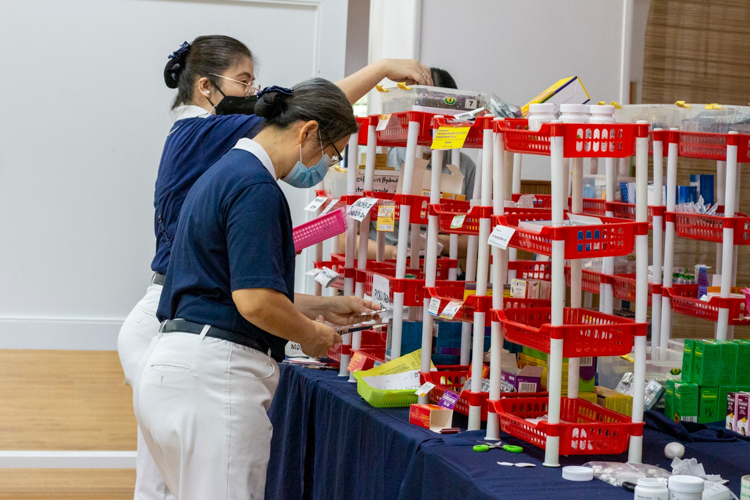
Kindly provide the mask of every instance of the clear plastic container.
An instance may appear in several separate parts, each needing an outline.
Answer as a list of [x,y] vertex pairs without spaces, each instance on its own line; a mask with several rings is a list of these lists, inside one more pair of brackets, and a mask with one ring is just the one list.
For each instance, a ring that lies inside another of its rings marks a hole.
[[638,105],[624,105],[614,110],[614,115],[616,122],[623,123],[635,123],[640,120],[646,120],[652,125],[652,129],[658,128],[667,129],[674,127],[680,127],[683,119],[683,115],[682,111],[689,108],[681,108],[673,104],[640,104]]
[[669,500],[669,491],[667,487],[667,480],[663,478],[638,478],[634,494],[634,500]]
[[589,119],[588,111],[590,106],[582,104],[560,104],[560,111],[561,113],[559,119],[564,123],[587,123]]
[[528,122],[529,130],[534,131],[538,131],[543,123],[548,123],[557,119],[555,112],[555,104],[540,103],[529,105],[529,111],[527,116]]
[[704,487],[704,480],[698,477],[685,475],[674,475],[669,477],[668,483],[669,495],[669,500],[702,500],[702,495]]
[[421,111],[451,115],[483,108],[485,104],[485,99],[483,93],[437,87],[413,85],[409,86],[384,88],[380,94],[381,114],[387,114],[408,111]]
[[739,106],[723,105],[717,106],[713,105],[691,104],[691,108],[680,108],[683,122],[679,125],[682,130],[694,132],[719,133],[727,133],[730,131],[736,131],[740,133],[750,133],[750,107],[746,106]]

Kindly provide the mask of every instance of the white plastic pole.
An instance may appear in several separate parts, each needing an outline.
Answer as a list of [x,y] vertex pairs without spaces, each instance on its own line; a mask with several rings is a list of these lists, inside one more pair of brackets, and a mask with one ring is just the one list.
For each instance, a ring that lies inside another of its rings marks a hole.
[[[615,185],[616,180],[615,165],[615,158],[605,158],[605,201],[614,203],[616,190]],[[602,283],[600,286],[600,312],[608,314],[613,314],[614,304],[614,296],[613,285],[610,283]],[[604,257],[602,263],[602,273],[609,275],[614,275],[614,257]],[[615,215],[608,209],[605,216],[612,217]]]
[[[427,242],[425,257],[425,287],[434,287],[436,280],[437,256],[437,248],[439,227],[437,215],[430,215],[428,219]],[[428,313],[430,298],[426,293],[423,302],[423,319],[421,357],[421,372],[430,372],[430,365],[432,348],[433,326],[433,316]],[[431,181],[430,204],[436,204],[440,203],[441,177],[441,170],[433,167],[431,174]],[[432,156],[433,161],[439,165],[442,165],[444,150],[434,150]],[[428,402],[427,395],[419,397],[419,402],[423,404]]]
[[[505,168],[504,137],[503,133],[493,133],[493,170],[492,174],[493,190],[493,214],[498,215],[504,214],[504,172]],[[503,333],[502,324],[493,318],[491,323],[490,372],[489,401],[499,401],[501,391],[500,378],[503,341]],[[503,310],[503,300],[502,285],[507,281],[507,252],[497,247],[491,247],[493,264],[492,269],[493,285],[492,308],[496,310]],[[488,412],[486,440],[499,440],[499,416],[489,407]]]
[[[354,133],[350,138],[348,145],[347,168],[347,195],[353,195],[356,191],[356,172],[358,148],[358,134]],[[354,269],[354,258],[356,242],[356,221],[346,216],[346,224],[345,269]],[[343,377],[349,375],[348,370],[349,361],[351,356],[349,352],[351,345],[351,333],[342,334],[342,352],[340,363],[339,376]],[[345,276],[344,285],[344,296],[352,296],[354,293],[354,278]]]
[[[449,237],[449,258],[454,260],[458,258],[458,234],[451,234]],[[457,279],[457,268],[449,268],[449,274],[448,279],[454,281]]]
[[[366,152],[365,177],[363,187],[363,191],[371,191],[373,186],[374,174],[376,159],[376,131],[377,123],[371,120],[368,127],[368,136]],[[369,232],[371,220],[371,212],[364,217],[359,226],[360,230],[359,248],[357,268],[362,269],[366,268],[368,254]],[[356,288],[355,295],[361,299],[364,295],[364,283],[356,283]],[[353,348],[359,349],[359,345],[355,346],[357,337],[361,338],[361,332],[354,333]]]
[[386,247],[385,232],[378,231],[376,235],[376,262],[385,262],[385,245]]
[[[648,233],[636,235],[636,302],[635,321],[641,323],[647,323],[648,297]],[[648,197],[648,133],[645,137],[636,137],[636,222],[646,223],[648,219],[647,215]],[[632,423],[643,423],[644,400],[645,394],[646,351],[647,336],[636,336],[634,341],[635,345],[634,357]],[[642,448],[643,440],[642,436],[630,436],[628,463],[642,463]],[[648,121],[637,121],[638,124],[648,124]]]
[[[476,280],[476,268],[478,248],[478,236],[468,235],[465,278],[465,282]],[[462,326],[462,331],[460,357],[460,365],[468,365],[470,361],[470,357],[472,326],[471,323],[464,323]],[[475,173],[475,181],[470,206],[472,207],[479,204],[481,193],[481,177],[483,157],[482,149],[478,153],[477,170]]]
[[[486,313],[475,311],[474,315],[471,392],[481,392],[482,384],[482,375]],[[487,291],[489,264],[489,246],[487,242],[490,235],[490,218],[482,217],[479,222],[479,242],[476,289],[476,296],[487,296]],[[492,190],[492,172],[493,150],[492,129],[486,127],[483,131],[483,148],[481,199],[481,206],[491,206]],[[468,430],[479,430],[481,426],[481,406],[470,405],[469,409]]]
[[[581,214],[583,210],[583,158],[572,158],[570,162],[572,169],[572,195],[571,212],[575,214]],[[579,259],[570,260],[571,274],[571,308],[581,308],[582,304],[582,261]],[[580,363],[580,358],[569,358],[568,363],[568,379],[567,396],[570,400],[578,398]]]
[[[568,196],[564,190],[565,179],[568,175],[564,168],[563,155],[563,136],[551,136],[551,159],[552,227],[562,227],[565,202]],[[564,306],[566,282],[564,272],[564,240],[552,240],[551,277],[551,326],[562,326],[564,318]],[[548,390],[549,394],[548,405],[548,423],[553,424],[560,423],[563,346],[563,339],[551,339],[548,360]],[[544,465],[548,467],[559,467],[559,436],[546,435],[546,443]]]
[[[726,161],[727,159],[726,173],[725,216],[734,217],[737,209],[737,186],[738,182],[737,145],[730,143],[731,139],[727,137]],[[721,298],[729,298],[731,289],[734,259],[734,227],[724,227],[723,232],[723,249],[721,279]],[[727,340],[729,313],[729,308],[720,308],[716,336],[717,340]],[[730,131],[730,136],[737,135],[737,131]]]
[[512,186],[512,194],[520,194],[521,192],[522,169],[523,163],[523,155],[519,153],[515,153],[513,156]]
[[[719,161],[717,163],[716,186],[716,204],[721,206],[725,205],[725,197],[726,165],[726,161]],[[722,256],[723,252],[721,243],[716,243],[716,273],[722,268]]]
[[[410,121],[408,129],[406,158],[404,166],[404,173],[402,187],[402,193],[410,193],[411,191],[419,129],[419,122]],[[400,220],[407,222],[399,223],[399,229],[397,255],[396,278],[404,279],[406,269],[406,255],[409,227],[410,205],[400,205]],[[391,353],[391,360],[401,356],[401,345],[403,322],[404,292],[394,292],[394,296]]]
[[[652,262],[654,273],[652,282],[656,285],[660,285],[662,281],[663,237],[663,217],[655,215],[652,217],[653,237]],[[661,129],[654,129],[653,150],[654,206],[662,206],[663,176],[663,141],[656,139],[656,132],[661,132]],[[656,286],[655,292],[652,296],[652,319],[651,323],[652,333],[651,341],[652,347],[668,347],[661,344],[661,307],[662,298],[661,287]]]
[[[666,195],[667,203],[666,208],[667,212],[674,212],[676,201],[676,182],[679,139],[679,132],[675,134],[668,134],[667,179],[667,184]],[[675,234],[675,223],[667,220],[666,224],[664,244],[664,288],[671,288],[673,283],[674,254]],[[661,339],[660,346],[666,347],[671,336],[671,321],[672,317],[671,308],[671,297],[665,293],[662,298],[661,329],[660,328]],[[679,130],[673,127],[672,131],[677,131]]]

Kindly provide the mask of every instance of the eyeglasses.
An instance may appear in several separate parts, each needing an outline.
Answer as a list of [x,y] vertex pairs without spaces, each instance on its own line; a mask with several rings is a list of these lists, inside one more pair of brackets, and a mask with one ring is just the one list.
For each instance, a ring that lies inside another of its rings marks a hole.
[[[333,148],[336,154],[331,160],[331,162],[329,166],[330,167],[337,165],[343,160],[343,156],[336,147],[334,143],[332,141],[330,144]],[[327,133],[326,136],[328,137]],[[320,136],[320,131],[319,134]]]
[[245,91],[244,95],[245,97],[257,94],[260,91],[261,87],[259,83],[252,83],[248,84],[241,81],[224,76],[212,73],[211,76],[214,76],[231,81],[239,84],[245,86]]

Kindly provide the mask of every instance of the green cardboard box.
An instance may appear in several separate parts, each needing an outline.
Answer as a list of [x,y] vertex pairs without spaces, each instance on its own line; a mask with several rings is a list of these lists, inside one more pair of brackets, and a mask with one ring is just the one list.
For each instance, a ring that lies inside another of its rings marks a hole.
[[674,409],[675,415],[674,421],[698,422],[700,397],[699,392],[699,386],[694,383],[685,383],[677,382],[675,385]]
[[716,343],[719,344],[720,350],[719,384],[720,385],[734,385],[736,381],[737,358],[738,352],[738,344],[734,342],[723,340],[717,340]]
[[707,340],[694,341],[693,352],[693,370],[691,380],[692,382],[702,386],[710,386],[715,387],[719,385],[720,365],[720,346],[716,342]]
[[[725,416],[719,416],[718,407],[718,388],[714,387],[700,386],[700,393],[699,412],[698,421],[700,423],[709,423],[724,420]],[[726,402],[723,408],[726,407]]]
[[675,418],[674,404],[675,398],[675,384],[679,383],[679,381],[673,380],[666,380],[665,401],[665,414],[669,419],[674,420]]
[[695,341],[690,339],[685,339],[684,343],[683,358],[682,370],[681,375],[681,380],[684,382],[692,382],[693,358],[693,350]]
[[738,349],[735,377],[735,384],[740,385],[750,385],[750,341],[746,340],[736,340],[732,342],[737,343]]

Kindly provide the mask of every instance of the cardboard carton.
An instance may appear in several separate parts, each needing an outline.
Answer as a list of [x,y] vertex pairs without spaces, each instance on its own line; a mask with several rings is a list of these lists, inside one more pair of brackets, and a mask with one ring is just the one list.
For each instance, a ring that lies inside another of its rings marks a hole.
[[452,421],[453,411],[444,407],[432,404],[413,404],[410,406],[409,419],[409,423],[426,428],[434,432],[439,432],[443,429],[452,427]]
[[[403,190],[403,183],[404,169],[403,164],[399,174],[396,192],[404,194],[410,194],[420,196],[424,190],[431,190],[431,171],[426,169],[430,161],[422,159],[415,158],[415,162],[412,180],[411,192],[405,193]],[[441,173],[441,192],[452,193],[462,193],[464,177],[459,168],[453,165],[446,165],[451,174]]]
[[597,402],[599,405],[625,415],[630,416],[632,415],[632,404],[633,400],[632,396],[620,393],[620,392],[604,387],[596,386]]
[[515,368],[511,366],[505,366],[501,373],[501,390],[504,392],[532,393],[541,391],[541,378],[544,368],[537,366],[526,366],[522,368]]
[[684,343],[683,358],[682,368],[681,375],[681,380],[684,382],[692,382],[693,358],[693,350],[695,341],[691,339],[685,339]]
[[718,387],[712,387],[700,386],[700,394],[698,422],[701,423],[709,423],[719,421],[721,420],[718,410]]
[[699,411],[699,386],[694,383],[683,383],[679,382],[675,384],[675,399],[674,403],[675,421],[697,422]]
[[716,342],[706,340],[695,341],[693,353],[693,363],[692,382],[702,386],[719,386],[720,362],[720,346]]

